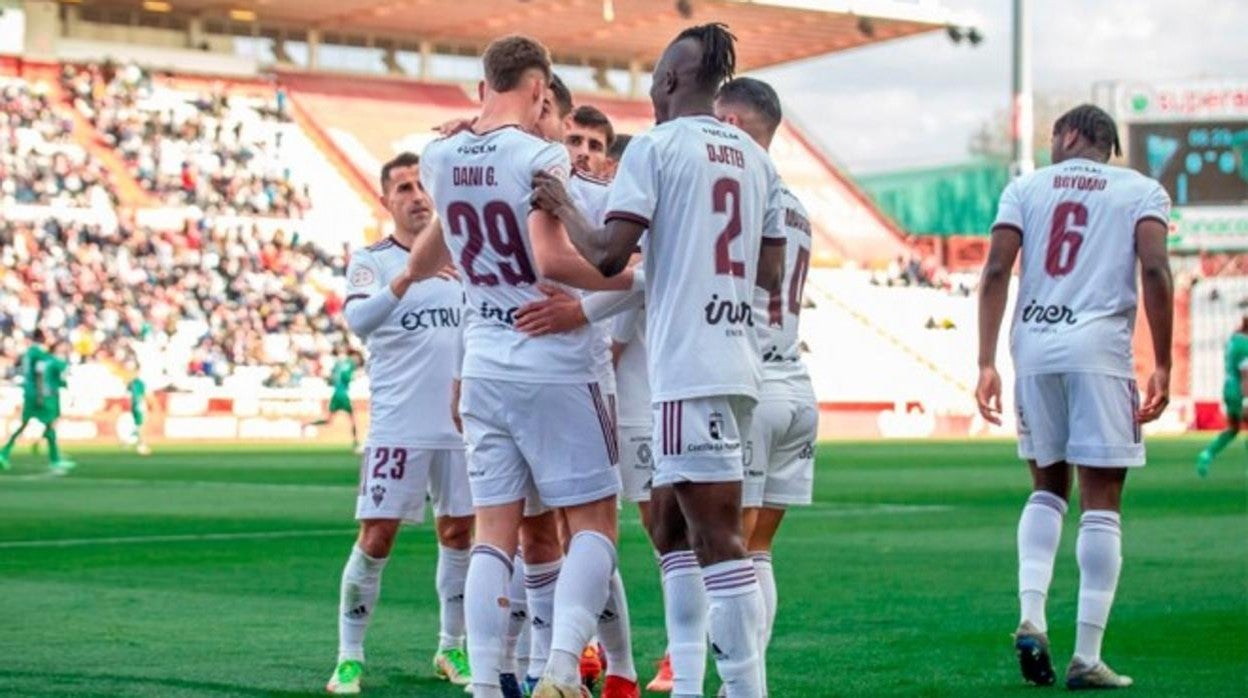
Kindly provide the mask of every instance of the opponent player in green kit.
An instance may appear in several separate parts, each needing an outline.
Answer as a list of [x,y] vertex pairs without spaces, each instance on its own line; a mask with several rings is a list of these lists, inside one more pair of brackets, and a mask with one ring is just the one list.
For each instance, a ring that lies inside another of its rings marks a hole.
[[1230,337],[1225,350],[1225,369],[1226,373],[1223,389],[1223,400],[1228,422],[1227,427],[1199,454],[1197,462],[1197,471],[1200,476],[1207,476],[1212,460],[1235,439],[1244,421],[1244,397],[1243,386],[1248,380],[1248,314],[1244,314],[1240,328]]
[[130,408],[133,421],[136,440],[136,450],[139,455],[150,455],[151,451],[144,438],[143,427],[145,420],[146,411],[149,405],[150,398],[147,393],[146,384],[137,372],[126,387],[130,397]]
[[63,474],[76,466],[73,462],[63,458],[58,447],[55,423],[60,415],[59,391],[66,384],[64,379],[68,366],[66,359],[69,344],[62,342],[54,346],[54,353],[49,353],[43,346],[43,334],[37,331],[34,338],[35,342],[22,357],[21,363],[24,380],[22,422],[0,452],[0,469],[8,469],[11,451],[16,441],[33,418],[44,424],[44,436],[48,442],[50,465],[54,473]]
[[357,424],[349,394],[349,387],[358,366],[354,353],[345,347],[341,347],[335,352],[336,360],[331,370],[330,380],[333,386],[333,391],[329,405],[329,412],[325,418],[308,423],[304,426],[324,426],[331,422],[335,413],[340,412],[346,412],[351,425],[353,448],[359,449]]

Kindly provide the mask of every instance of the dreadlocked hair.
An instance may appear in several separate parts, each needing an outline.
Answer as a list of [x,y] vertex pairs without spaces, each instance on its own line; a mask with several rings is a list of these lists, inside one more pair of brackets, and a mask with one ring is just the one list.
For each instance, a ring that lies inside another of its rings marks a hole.
[[736,38],[723,23],[715,22],[687,28],[678,35],[676,40],[693,39],[700,43],[702,50],[701,60],[697,74],[697,79],[701,87],[713,92],[724,82],[731,79],[735,72],[735,44]]
[[1121,156],[1121,147],[1116,125],[1112,117],[1102,109],[1092,104],[1082,104],[1063,114],[1054,124],[1054,133],[1058,134],[1073,130],[1081,135],[1100,151],[1117,156]]

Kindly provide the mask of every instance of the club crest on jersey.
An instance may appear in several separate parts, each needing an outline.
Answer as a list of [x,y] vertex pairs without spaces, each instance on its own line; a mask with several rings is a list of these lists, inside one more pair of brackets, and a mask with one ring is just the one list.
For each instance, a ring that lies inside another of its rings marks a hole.
[[1063,305],[1046,305],[1038,303],[1034,299],[1022,310],[1022,319],[1024,323],[1033,323],[1055,325],[1064,323],[1068,325],[1076,324],[1077,320],[1070,307]]
[[709,419],[708,431],[712,439],[717,440],[722,440],[723,416],[721,412],[715,411],[710,414]]
[[386,488],[380,484],[376,484],[370,489],[371,498],[375,506],[380,506],[386,494]]
[[373,271],[363,266],[357,268],[351,273],[350,280],[350,284],[355,287],[363,287],[371,285],[375,280],[375,275]]

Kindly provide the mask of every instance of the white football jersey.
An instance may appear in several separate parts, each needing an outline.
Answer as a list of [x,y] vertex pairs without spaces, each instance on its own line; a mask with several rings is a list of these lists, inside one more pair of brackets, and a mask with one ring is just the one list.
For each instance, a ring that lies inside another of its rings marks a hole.
[[644,309],[638,308],[623,312],[607,321],[612,323],[611,339],[626,345],[615,368],[618,386],[617,397],[618,425],[626,427],[631,426],[638,427],[649,426],[654,422],[647,362]]
[[1019,292],[1013,320],[1011,346],[1017,376],[1069,372],[1091,372],[1133,378],[1132,339],[1137,308],[1136,253],[1135,229],[1140,220],[1154,218],[1168,226],[1170,199],[1159,183],[1132,170],[1083,159],[1073,159],[1026,174],[1010,183],[1002,194],[994,228],[1013,228],[1022,238]]
[[[574,170],[567,183],[569,195],[580,213],[594,226],[601,226],[604,222],[609,186],[608,182],[586,174],[578,170]],[[591,327],[595,335],[595,345],[594,352],[595,372],[604,392],[614,395],[617,391],[616,376],[612,363],[610,320],[592,323]]]
[[771,159],[747,134],[710,116],[690,116],[670,120],[632,138],[611,187],[607,218],[634,221],[649,228],[644,247],[649,370],[654,402],[711,396],[742,395],[757,398],[760,380],[760,360],[752,307],[759,251],[765,237],[782,243],[780,185]]
[[524,304],[546,297],[536,287],[539,278],[528,233],[527,220],[532,207],[532,175],[545,170],[566,181],[571,166],[565,147],[530,135],[511,125],[482,134],[466,131],[429,143],[421,157],[421,183],[436,205],[448,249],[461,276],[471,312],[466,315],[462,377],[538,383],[588,383],[596,380],[593,364],[594,331],[587,327],[560,334],[532,337],[514,329],[515,314]]
[[756,287],[754,310],[762,360],[763,388],[766,392],[799,392],[804,396],[810,393],[810,378],[801,356],[799,332],[799,322],[806,280],[811,258],[812,240],[811,226],[806,210],[801,201],[782,183],[782,228],[786,236],[785,267],[779,295],[772,295]]
[[[463,440],[451,421],[451,382],[459,359],[464,295],[459,282],[435,278],[411,285],[381,325],[364,337],[369,356],[366,365],[370,386],[370,420],[367,444],[373,446],[442,449],[463,449]],[[389,283],[404,271],[409,252],[391,237],[370,246],[353,251],[347,271],[347,304],[381,293],[391,294]]]

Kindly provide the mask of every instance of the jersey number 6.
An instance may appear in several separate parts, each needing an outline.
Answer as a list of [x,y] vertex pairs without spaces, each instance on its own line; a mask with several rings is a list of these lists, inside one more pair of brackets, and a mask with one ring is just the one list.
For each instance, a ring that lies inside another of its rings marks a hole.
[[1054,212],[1045,261],[1046,272],[1053,277],[1060,277],[1068,274],[1074,269],[1079,251],[1084,239],[1082,232],[1086,229],[1088,214],[1087,208],[1082,204],[1077,202],[1063,202],[1058,205]]

